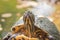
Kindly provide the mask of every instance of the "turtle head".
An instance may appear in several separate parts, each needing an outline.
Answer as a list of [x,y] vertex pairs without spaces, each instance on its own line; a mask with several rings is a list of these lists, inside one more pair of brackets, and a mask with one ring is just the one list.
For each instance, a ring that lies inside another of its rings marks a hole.
[[35,21],[34,14],[31,13],[33,12],[28,11],[26,12],[25,13],[23,17],[24,24],[26,29],[28,32],[27,36],[28,34],[29,38],[30,36],[31,38],[34,31],[33,28],[34,30],[34,25]]
[[28,11],[26,12],[25,13],[23,17],[24,24],[30,24],[30,25],[35,23],[35,19],[34,14],[31,13],[33,12]]

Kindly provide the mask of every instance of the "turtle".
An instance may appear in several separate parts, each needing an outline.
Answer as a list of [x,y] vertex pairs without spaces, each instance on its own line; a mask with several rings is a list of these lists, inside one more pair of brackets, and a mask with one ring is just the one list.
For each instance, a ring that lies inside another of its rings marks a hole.
[[28,11],[26,12],[25,13],[23,17],[23,20],[24,24],[18,25],[14,27],[12,27],[12,32],[11,32],[13,36],[12,36],[9,38],[7,39],[10,40],[13,38],[15,39],[15,38],[18,34],[21,35],[22,34],[30,38],[38,38],[40,40],[53,40],[55,38],[51,37],[50,37],[49,33],[48,33],[35,25],[35,18],[34,14],[31,13],[33,12]]
[[13,34],[18,33],[21,35],[22,34],[23,34],[28,37],[31,38],[38,38],[40,40],[53,40],[53,37],[49,37],[50,35],[45,31],[41,29],[35,25],[35,18],[34,14],[31,13],[33,12],[28,11],[26,12],[25,13],[23,17],[23,20],[24,24],[18,25],[14,27],[12,27],[12,32]]
[[[53,23],[53,21],[50,21],[50,19],[48,17],[38,17],[36,15],[34,15],[35,16],[35,19],[36,21],[35,21],[35,25],[37,25],[37,27],[41,28],[43,30],[47,31],[50,35],[53,36],[55,40],[60,40],[60,34],[59,34],[59,31],[57,30],[55,23]],[[21,17],[21,19],[18,20],[18,21],[14,24],[15,27],[16,25],[20,25],[21,23],[23,24],[23,16]],[[39,14],[37,13],[38,16]],[[33,13],[34,14],[34,13]]]

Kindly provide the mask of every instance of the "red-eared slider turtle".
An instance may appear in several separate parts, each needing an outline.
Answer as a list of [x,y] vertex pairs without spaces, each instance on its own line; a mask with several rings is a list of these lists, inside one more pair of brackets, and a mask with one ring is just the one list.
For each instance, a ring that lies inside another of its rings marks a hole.
[[48,33],[43,30],[39,28],[35,25],[34,26],[35,22],[35,16],[31,13],[33,12],[28,11],[26,12],[25,13],[23,17],[23,20],[24,24],[15,26],[16,27],[12,27],[12,33],[13,35],[8,39],[11,40],[11,38],[14,38],[14,39],[15,40],[15,38],[19,33],[20,36],[22,34],[30,38],[38,38],[40,40],[53,40],[52,36],[51,38],[50,35]]
[[51,40],[53,39],[50,39],[49,34],[36,26],[35,24],[34,26],[35,22],[35,16],[31,13],[33,12],[28,11],[26,12],[25,13],[23,17],[23,20],[24,24],[20,25],[18,25],[12,28],[12,32],[13,34],[18,33],[23,34],[28,37],[33,38],[37,38],[41,40],[47,40],[45,39]]
[[[56,27],[56,25],[52,22],[47,17],[39,17],[39,18],[35,16],[35,19],[36,21],[35,21],[35,23],[40,28],[46,31],[52,36],[53,36],[55,40],[60,40],[60,35]],[[17,25],[23,23],[22,18],[24,18],[22,17],[21,19],[20,18],[18,22],[15,25]],[[39,15],[39,14],[38,14]],[[37,19],[37,20],[36,20]]]

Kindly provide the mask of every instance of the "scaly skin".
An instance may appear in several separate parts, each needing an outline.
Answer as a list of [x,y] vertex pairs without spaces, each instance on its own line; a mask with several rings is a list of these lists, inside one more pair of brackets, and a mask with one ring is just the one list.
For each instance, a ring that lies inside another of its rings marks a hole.
[[[24,24],[22,25],[17,26],[13,28],[12,27],[13,33],[19,33],[23,34],[28,37],[33,38],[38,38],[42,40],[47,40],[45,39],[49,40],[48,36],[49,36],[47,32],[46,32],[34,25],[35,21],[34,15],[30,12],[29,11],[25,13],[27,14],[24,14],[23,18]],[[13,30],[14,29],[16,30]]]

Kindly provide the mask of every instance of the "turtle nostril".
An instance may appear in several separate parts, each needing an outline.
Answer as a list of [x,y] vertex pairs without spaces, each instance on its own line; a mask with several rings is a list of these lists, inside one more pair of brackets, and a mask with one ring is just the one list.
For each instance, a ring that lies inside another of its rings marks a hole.
[[12,31],[15,31],[15,28],[12,28]]

